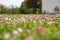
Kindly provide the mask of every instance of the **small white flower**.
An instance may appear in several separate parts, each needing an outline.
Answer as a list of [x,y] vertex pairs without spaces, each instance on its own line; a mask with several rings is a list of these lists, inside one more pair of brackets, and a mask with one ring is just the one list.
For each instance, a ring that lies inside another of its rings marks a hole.
[[52,24],[57,22],[50,21],[49,23],[48,21],[48,24]]
[[12,34],[17,35],[20,33],[16,30],[15,29],[12,33]]
[[9,33],[5,33],[4,36],[5,40],[6,39],[10,38],[10,34]]
[[16,29],[21,33],[23,32],[23,29],[21,28]]
[[26,22],[25,18],[22,17],[22,22]]
[[9,20],[8,16],[7,18],[6,16],[5,20]]

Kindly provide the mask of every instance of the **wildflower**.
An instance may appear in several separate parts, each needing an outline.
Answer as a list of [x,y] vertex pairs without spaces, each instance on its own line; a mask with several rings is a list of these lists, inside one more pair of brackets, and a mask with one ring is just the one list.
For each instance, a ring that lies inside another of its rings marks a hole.
[[12,23],[15,24],[20,23],[20,19],[16,20]]
[[34,40],[34,37],[30,35],[31,36],[28,36],[24,39],[27,40]]
[[31,17],[28,17],[28,20],[31,21],[32,21]]
[[21,19],[18,19],[18,21],[21,21]]
[[17,35],[20,33],[16,30],[13,30],[12,34]]
[[5,33],[4,36],[5,39],[9,39],[10,38],[10,34],[9,33]]
[[53,24],[53,21],[51,21],[46,24]]
[[6,21],[6,24],[8,25],[12,24],[10,22]]
[[44,17],[47,19],[48,20],[52,20],[51,16],[48,15]]
[[35,21],[37,21],[39,23],[43,22],[43,20],[39,18]]
[[37,27],[37,32],[42,35],[44,34],[44,28],[43,27],[39,27],[38,29]]
[[30,33],[30,31],[31,30],[27,29],[27,32]]
[[53,21],[49,21],[48,24],[53,24],[58,22]]
[[9,20],[8,16],[7,18],[6,16],[5,20]]
[[23,32],[23,29],[21,28],[16,29],[21,33]]
[[20,20],[16,20],[16,23],[20,23]]
[[22,17],[22,22],[26,23],[24,22],[26,22],[25,18]]
[[56,20],[60,20],[60,18],[57,17]]

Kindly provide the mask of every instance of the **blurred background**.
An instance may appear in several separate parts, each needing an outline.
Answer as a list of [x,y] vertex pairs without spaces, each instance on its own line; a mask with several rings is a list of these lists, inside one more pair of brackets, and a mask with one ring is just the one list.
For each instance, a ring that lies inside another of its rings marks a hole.
[[0,0],[0,14],[42,14],[55,13],[60,13],[60,0]]

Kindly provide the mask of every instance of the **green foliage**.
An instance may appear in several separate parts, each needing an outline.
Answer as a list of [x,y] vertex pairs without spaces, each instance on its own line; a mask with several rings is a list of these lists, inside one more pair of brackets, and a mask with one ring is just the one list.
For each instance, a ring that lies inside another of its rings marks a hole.
[[27,0],[26,2],[26,6],[29,8],[33,8],[34,15],[35,14],[36,14],[37,9],[39,9],[40,13],[42,13],[42,1],[40,0]]
[[19,7],[15,7],[15,9],[13,5],[12,4],[11,8],[5,6],[1,4],[0,5],[0,14],[19,14],[20,12],[19,11]]
[[[42,1],[40,0],[25,0],[22,4],[20,10],[21,13],[25,13],[32,14],[30,13],[35,14],[38,12],[38,13],[42,13]],[[38,8],[39,11],[37,11]],[[31,11],[31,9],[32,9],[32,10]]]
[[22,2],[21,7],[14,7],[12,4],[11,7],[7,7],[2,4],[0,4],[0,14],[21,14],[19,13],[24,14],[37,14],[42,13],[42,1],[40,0],[24,0],[24,2]]

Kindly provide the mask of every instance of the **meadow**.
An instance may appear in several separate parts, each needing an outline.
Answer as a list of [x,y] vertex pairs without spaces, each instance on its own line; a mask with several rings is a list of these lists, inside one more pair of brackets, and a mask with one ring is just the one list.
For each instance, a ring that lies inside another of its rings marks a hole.
[[10,15],[12,14],[1,14],[0,17],[0,40],[60,40],[60,14],[51,14],[53,15],[48,14],[44,15],[45,14],[37,15],[33,14],[32,16],[32,14],[30,15],[16,14]]

